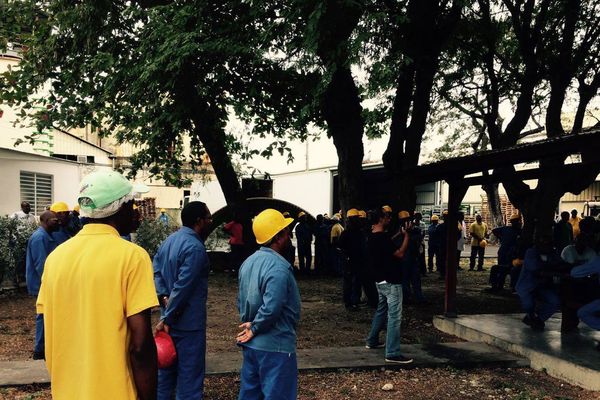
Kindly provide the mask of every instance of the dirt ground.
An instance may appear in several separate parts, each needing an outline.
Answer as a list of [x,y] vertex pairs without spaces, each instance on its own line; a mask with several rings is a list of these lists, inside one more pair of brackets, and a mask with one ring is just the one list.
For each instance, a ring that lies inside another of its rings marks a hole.
[[[342,300],[341,278],[297,276],[302,302],[302,313],[298,331],[298,348],[341,347],[362,345],[369,329],[373,311],[365,307],[351,313],[345,310]],[[234,340],[238,325],[238,316],[236,307],[237,289],[237,278],[235,274],[217,272],[209,276],[207,343],[207,353],[237,352]],[[24,293],[2,295],[0,310],[0,361],[25,360],[31,357],[35,327],[34,299]],[[406,343],[429,343],[460,340],[436,330],[432,325],[432,316],[443,313],[444,295],[444,282],[438,279],[438,275],[434,273],[423,278],[423,289],[429,305],[406,305],[403,313],[402,340]],[[457,305],[459,312],[464,314],[483,313],[510,313],[519,311],[518,298],[507,292],[501,295],[491,295],[481,291],[487,286],[488,272],[459,271]],[[159,314],[155,312],[153,316],[156,321]]]
[[[301,373],[299,377],[298,390],[298,400],[341,400],[345,399],[360,400],[408,399],[412,400],[451,399],[498,400],[502,399],[521,400],[565,400],[569,399],[594,400],[600,399],[600,393],[595,393],[562,383],[540,372],[527,369],[504,369],[470,370],[466,371],[448,368],[444,369],[427,369],[364,371],[359,372],[345,371],[326,373]],[[205,398],[209,400],[236,400],[239,389],[239,379],[237,375],[207,377],[205,381]],[[51,399],[50,390],[47,385],[34,385],[17,388],[0,388],[0,400],[14,400]],[[381,390],[385,384],[392,384],[393,388],[389,391]]]
[[[301,373],[299,380],[299,399],[442,399],[446,398],[503,399],[600,399],[600,395],[567,385],[542,373],[526,369],[460,370],[448,369],[429,369],[366,371],[341,371],[333,373]],[[297,276],[302,300],[302,315],[298,330],[298,348],[359,346],[363,344],[371,322],[372,310],[366,307],[352,312],[346,311],[342,302],[341,279],[306,276]],[[237,351],[233,338],[237,332],[238,318],[235,302],[237,295],[237,280],[234,274],[214,273],[209,278],[207,349],[209,353]],[[34,325],[34,300],[26,294],[3,295],[0,313],[0,361],[29,359],[33,345]],[[423,291],[429,303],[425,305],[408,305],[403,309],[402,341],[406,343],[426,343],[456,341],[460,339],[437,331],[432,325],[432,316],[443,312],[444,296],[444,284],[434,272],[423,279]],[[483,272],[460,271],[458,277],[458,311],[463,314],[484,313],[511,313],[520,311],[517,297],[507,292],[497,295],[485,293],[489,271]],[[206,378],[206,399],[236,399],[239,386],[238,375]],[[0,389],[0,399],[50,399],[48,386],[33,386]],[[385,383],[393,383],[394,389],[388,392],[381,389]]]

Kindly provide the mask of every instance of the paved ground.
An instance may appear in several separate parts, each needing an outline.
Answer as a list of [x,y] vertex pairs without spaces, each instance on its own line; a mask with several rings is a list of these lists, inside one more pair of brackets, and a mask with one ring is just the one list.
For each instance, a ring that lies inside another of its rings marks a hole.
[[[414,363],[406,365],[385,364],[383,349],[371,350],[359,347],[304,349],[298,351],[298,359],[299,369],[305,371],[333,371],[343,369],[357,370],[380,369],[448,367],[461,368],[474,368],[485,367],[489,368],[506,367],[529,367],[529,362],[525,359],[481,343],[459,342],[461,343],[443,343],[427,345],[403,345],[403,352],[414,359]],[[0,386],[7,386],[26,385],[36,383],[49,383],[49,378],[43,361],[14,361],[12,362],[0,362]],[[238,373],[241,363],[241,352],[207,356],[207,375],[218,375]]]
[[521,322],[523,314],[481,314],[460,316],[456,318],[434,317],[434,323],[435,327],[445,332],[470,341],[486,343],[524,357],[530,360],[532,368],[545,371],[550,375],[586,389],[600,391],[600,352],[595,350],[595,344],[600,341],[600,332],[595,331],[580,323],[580,333],[561,334],[560,329],[560,313],[546,322],[546,329],[542,332],[535,332]]

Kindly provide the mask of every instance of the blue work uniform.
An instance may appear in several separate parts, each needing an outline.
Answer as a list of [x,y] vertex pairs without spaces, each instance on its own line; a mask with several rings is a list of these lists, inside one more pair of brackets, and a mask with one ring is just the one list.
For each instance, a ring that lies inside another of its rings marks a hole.
[[[600,330],[600,299],[597,299],[581,307],[578,311],[577,315],[582,321],[595,330]],[[596,274],[600,281],[600,255],[592,260],[571,270],[571,275],[576,278],[580,278]]]
[[313,235],[312,231],[308,223],[302,221],[298,223],[295,229],[296,236],[298,248],[299,267],[300,271],[305,272],[310,272],[311,268],[312,258],[311,242],[312,244]]
[[158,220],[166,226],[170,225],[169,224],[169,218],[167,214],[161,213],[161,214],[158,218]]
[[57,246],[63,243],[72,237],[72,236],[66,227],[62,226],[60,226],[58,230],[52,233],[52,236],[55,241]]
[[[28,242],[26,253],[26,281],[29,294],[33,296],[37,296],[41,285],[41,278],[43,273],[45,261],[47,257],[56,247],[58,243],[55,240],[44,228],[40,227],[32,234]],[[36,314],[36,330],[35,337],[34,352],[39,353],[43,353],[45,348],[44,345],[44,337],[43,314]]]
[[251,340],[243,344],[243,363],[241,371],[241,383],[239,399],[249,400],[256,399],[296,399],[297,391],[296,329],[300,316],[300,296],[290,263],[282,255],[267,247],[262,247],[242,264],[239,273],[239,287],[238,306],[241,322],[251,322],[251,330],[254,335]]
[[177,399],[203,399],[203,393],[205,370],[206,328],[206,308],[210,262],[202,239],[193,229],[184,226],[167,238],[158,249],[153,261],[155,286],[159,296],[165,295],[169,297],[166,309],[161,303],[161,318],[170,328],[170,334],[174,342],[178,357],[176,363],[172,367],[159,370],[158,391],[158,400],[170,400],[175,389]]
[[560,300],[557,290],[549,283],[547,278],[540,278],[537,273],[543,269],[545,265],[555,265],[560,263],[560,257],[555,253],[547,254],[547,260],[542,260],[541,256],[536,248],[531,248],[526,251],[522,270],[516,285],[516,291],[520,298],[524,312],[531,317],[537,316],[541,321],[545,321],[560,309]]

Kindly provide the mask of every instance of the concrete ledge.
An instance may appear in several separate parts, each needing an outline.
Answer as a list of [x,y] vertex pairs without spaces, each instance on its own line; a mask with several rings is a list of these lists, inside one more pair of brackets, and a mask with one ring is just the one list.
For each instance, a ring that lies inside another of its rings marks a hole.
[[446,333],[451,334],[472,342],[482,342],[523,357],[529,359],[532,368],[545,371],[552,376],[589,390],[600,391],[600,353],[594,350],[595,341],[600,341],[600,333],[592,330],[580,324],[580,334],[560,334],[560,317],[550,319],[546,324],[545,332],[535,332],[521,322],[523,315],[519,314],[498,315],[494,314],[483,314],[449,318],[441,316],[434,317],[433,322],[436,328]]
[[[299,349],[297,353],[299,371],[322,371],[346,369],[355,370],[417,368],[430,368],[451,366],[455,368],[472,368],[525,367],[529,366],[528,360],[500,350],[482,343],[460,342],[462,343],[443,343],[428,345],[403,345],[402,350],[405,355],[414,358],[414,363],[404,365],[389,364],[384,361],[384,349],[369,350],[362,347]],[[16,361],[14,362],[0,362],[0,386],[10,386],[25,385],[35,383],[49,383],[49,378],[43,361]],[[242,355],[239,351],[216,354],[206,356],[206,375],[238,374],[242,363]]]

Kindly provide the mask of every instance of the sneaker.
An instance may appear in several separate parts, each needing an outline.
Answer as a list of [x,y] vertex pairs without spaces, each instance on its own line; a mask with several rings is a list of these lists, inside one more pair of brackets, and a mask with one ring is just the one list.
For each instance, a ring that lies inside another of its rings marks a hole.
[[385,343],[378,343],[374,345],[366,344],[365,347],[367,349],[376,349],[383,348],[385,347]]
[[413,360],[412,358],[408,358],[401,355],[398,356],[388,357],[385,358],[385,362],[391,363],[402,364],[408,364],[413,362]]

